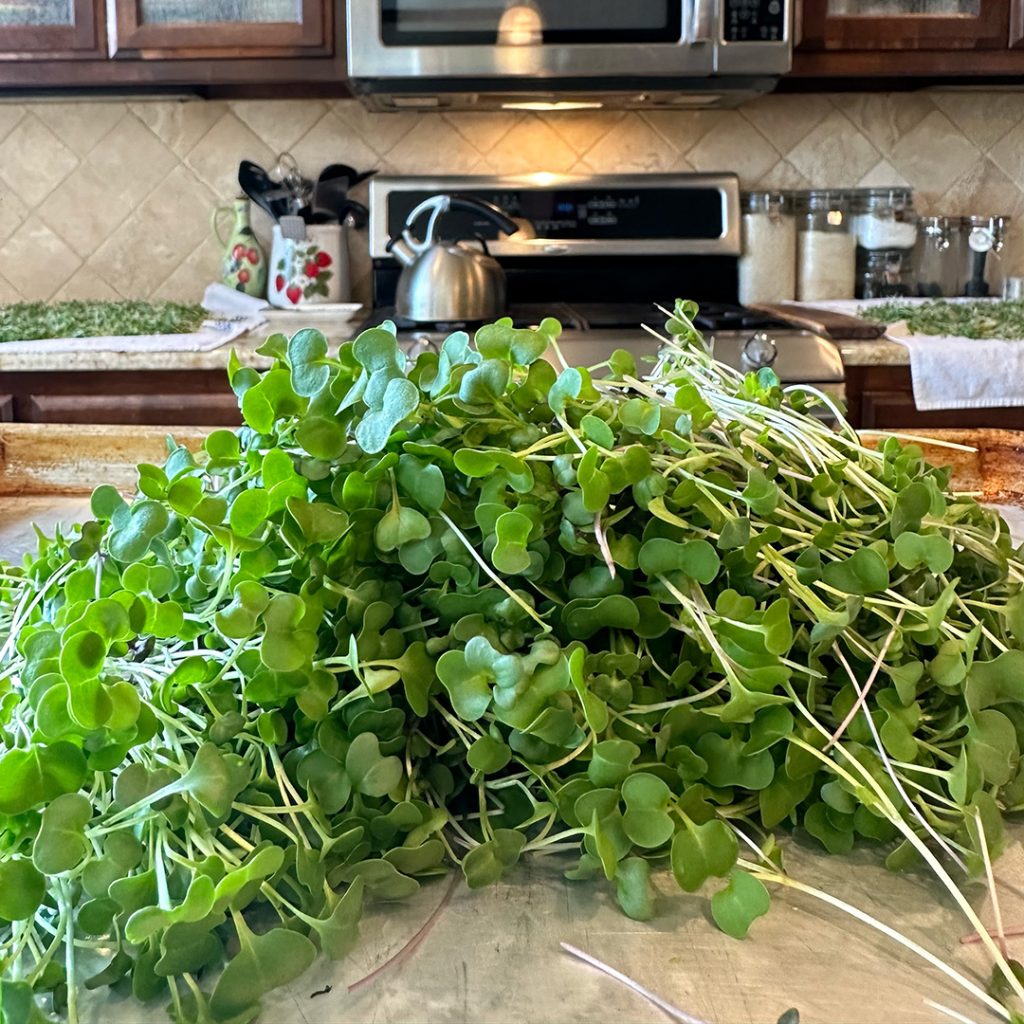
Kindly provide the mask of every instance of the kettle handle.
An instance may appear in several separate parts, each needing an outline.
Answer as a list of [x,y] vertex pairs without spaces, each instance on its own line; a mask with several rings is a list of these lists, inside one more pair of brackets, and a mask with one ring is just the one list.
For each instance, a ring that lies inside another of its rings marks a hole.
[[[507,235],[515,234],[520,228],[501,208],[492,203],[470,196],[444,193],[430,197],[419,204],[409,213],[400,237],[411,257],[417,257],[434,244],[436,226],[439,218],[450,210],[458,210],[479,214],[490,220]],[[430,215],[422,241],[414,236],[412,229],[421,216],[429,211]],[[392,252],[398,240],[393,238],[388,244],[387,249]]]
[[469,196],[453,193],[450,198],[448,209],[459,210],[480,214],[493,222],[501,231],[507,235],[515,234],[519,229],[519,225],[514,221],[498,206],[490,202]]
[[[386,247],[389,252],[404,250],[402,262],[410,261],[424,252],[434,243],[434,230],[439,217],[448,210],[451,197],[446,194],[439,194],[428,198],[417,205],[408,215],[400,236],[389,241]],[[421,241],[415,237],[412,230],[416,222],[427,211],[431,212],[424,237]]]

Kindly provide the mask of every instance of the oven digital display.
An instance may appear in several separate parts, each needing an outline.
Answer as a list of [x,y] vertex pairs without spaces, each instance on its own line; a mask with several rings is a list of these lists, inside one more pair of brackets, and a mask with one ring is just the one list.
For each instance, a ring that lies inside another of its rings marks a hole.
[[[550,191],[461,189],[459,194],[472,196],[495,204],[521,223],[521,231],[514,239],[588,240],[717,239],[724,233],[724,214],[721,192],[713,188],[610,188],[606,189],[557,189]],[[499,232],[488,220],[461,211],[451,211],[440,220],[439,229],[442,237],[497,239]],[[436,193],[428,191],[395,191],[388,194],[388,227],[392,238],[400,232],[409,213],[423,200]]]
[[785,38],[786,0],[726,0],[723,23],[723,35],[726,42],[778,42]]
[[512,45],[581,44],[605,42],[678,42],[681,36],[682,4],[677,0],[492,0],[377,0],[380,4],[382,40],[386,46],[451,45]]

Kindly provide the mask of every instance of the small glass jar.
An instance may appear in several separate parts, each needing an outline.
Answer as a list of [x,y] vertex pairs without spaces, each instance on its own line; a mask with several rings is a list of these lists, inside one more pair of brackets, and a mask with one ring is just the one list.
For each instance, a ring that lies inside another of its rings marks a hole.
[[960,219],[961,246],[960,291],[964,296],[983,297],[999,293],[1003,274],[1000,264],[1000,257],[1011,218],[1007,216],[965,216]]
[[774,191],[744,192],[741,197],[742,254],[739,261],[739,300],[743,304],[794,300],[796,291],[796,225],[791,197],[786,193]]
[[[897,287],[892,281],[893,274],[902,279],[909,278],[918,231],[918,218],[913,206],[912,190],[902,187],[856,189],[851,194],[851,208],[854,234],[857,240],[856,263],[857,298],[866,298],[881,294],[896,295],[909,294],[902,291],[877,291]],[[874,253],[886,253],[885,258],[872,258]]]
[[916,280],[913,265],[912,253],[904,249],[877,249],[865,252],[863,258],[858,254],[857,283],[856,291],[857,297],[866,299],[900,297],[916,294]]
[[854,291],[856,238],[852,233],[848,200],[840,190],[812,190],[801,194],[800,203],[798,248],[797,299],[808,302],[852,298]]
[[917,245],[915,253],[917,292],[920,296],[932,298],[958,295],[959,259],[959,242],[960,238],[959,219],[940,216],[930,216],[920,219]]

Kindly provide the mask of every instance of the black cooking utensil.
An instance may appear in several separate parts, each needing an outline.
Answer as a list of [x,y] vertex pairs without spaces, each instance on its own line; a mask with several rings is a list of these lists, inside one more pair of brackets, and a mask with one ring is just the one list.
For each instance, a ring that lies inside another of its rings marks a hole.
[[263,167],[244,159],[239,165],[238,178],[239,185],[244,193],[275,220],[288,212],[288,201],[291,194],[282,184],[273,180]]

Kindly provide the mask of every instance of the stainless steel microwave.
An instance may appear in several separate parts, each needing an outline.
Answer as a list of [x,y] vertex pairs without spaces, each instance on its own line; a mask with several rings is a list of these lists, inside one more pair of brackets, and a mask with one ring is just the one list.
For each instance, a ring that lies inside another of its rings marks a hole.
[[348,72],[356,93],[375,109],[501,108],[558,109],[597,107],[682,107],[727,105],[769,89],[791,64],[791,0],[347,0]]

